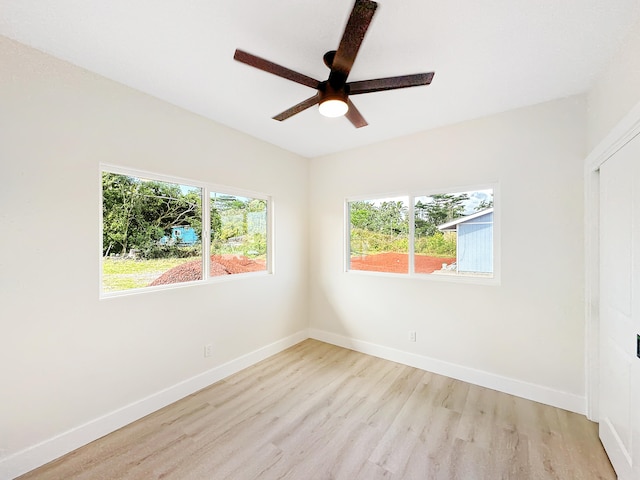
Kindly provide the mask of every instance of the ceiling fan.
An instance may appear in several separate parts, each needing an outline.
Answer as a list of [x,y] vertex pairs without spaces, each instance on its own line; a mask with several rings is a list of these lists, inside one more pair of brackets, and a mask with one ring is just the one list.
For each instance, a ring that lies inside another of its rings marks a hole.
[[241,50],[237,49],[234,55],[235,60],[317,90],[315,95],[273,117],[274,120],[282,121],[319,103],[319,112],[325,116],[332,117],[346,116],[356,128],[367,126],[367,122],[350,99],[349,95],[354,95],[430,84],[435,72],[399,76],[352,82],[346,82],[362,42],[377,8],[377,2],[370,0],[356,0],[337,50],[328,51],[323,58],[325,64],[331,70],[327,81],[317,80]]

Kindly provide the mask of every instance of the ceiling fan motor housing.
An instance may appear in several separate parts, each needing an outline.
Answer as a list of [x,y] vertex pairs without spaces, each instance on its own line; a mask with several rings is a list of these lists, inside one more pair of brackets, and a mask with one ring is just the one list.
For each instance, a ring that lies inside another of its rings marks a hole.
[[319,103],[322,103],[328,100],[339,100],[347,103],[348,93],[348,86],[344,85],[339,88],[335,88],[327,81],[321,82],[318,88],[320,96],[320,100]]

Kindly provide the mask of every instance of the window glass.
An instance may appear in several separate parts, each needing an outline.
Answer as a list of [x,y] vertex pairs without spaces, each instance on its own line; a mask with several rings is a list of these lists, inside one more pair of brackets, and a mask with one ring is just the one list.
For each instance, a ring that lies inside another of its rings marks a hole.
[[409,234],[408,197],[396,197],[371,200],[348,202],[350,231],[349,266],[350,270],[362,270],[395,273],[408,273]]
[[211,244],[211,260],[210,275],[215,276],[267,270],[267,200],[212,192],[210,196]]
[[425,274],[493,276],[493,189],[420,196],[415,198],[414,209],[414,258],[415,272]]
[[202,189],[198,187],[148,179],[104,171],[102,177],[102,292],[106,293],[158,285],[178,283],[202,279]]

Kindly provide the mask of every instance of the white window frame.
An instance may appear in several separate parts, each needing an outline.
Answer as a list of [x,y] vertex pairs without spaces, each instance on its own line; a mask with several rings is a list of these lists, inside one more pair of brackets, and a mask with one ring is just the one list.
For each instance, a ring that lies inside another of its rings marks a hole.
[[[406,278],[418,279],[428,281],[489,285],[501,285],[501,224],[500,220],[501,204],[499,183],[488,183],[447,188],[428,188],[406,192],[399,192],[354,196],[346,197],[344,204],[344,255],[343,270],[345,274],[354,275],[363,275]],[[439,275],[420,273],[415,273],[415,198],[440,194],[453,194],[493,189],[494,212],[493,231],[493,273],[492,277],[477,275]],[[399,197],[408,197],[409,234],[408,243],[409,247],[408,258],[408,273],[397,273],[350,269],[350,239],[351,231],[349,202],[378,200]]]
[[[99,167],[98,177],[100,194],[99,199],[99,239],[98,243],[99,273],[99,298],[104,299],[145,293],[204,284],[210,284],[222,281],[228,281],[257,276],[270,275],[274,274],[273,261],[274,256],[273,213],[273,201],[271,196],[266,194],[228,186],[161,174],[109,164],[101,163]],[[103,269],[102,262],[103,220],[102,172],[111,173],[175,184],[185,185],[200,188],[202,197],[202,242],[201,246],[202,266],[202,279],[198,280],[163,285],[135,288],[110,292],[103,292]],[[210,251],[211,245],[210,236],[211,232],[210,205],[210,193],[245,197],[264,200],[267,205],[266,233],[267,239],[266,270],[210,277]]]

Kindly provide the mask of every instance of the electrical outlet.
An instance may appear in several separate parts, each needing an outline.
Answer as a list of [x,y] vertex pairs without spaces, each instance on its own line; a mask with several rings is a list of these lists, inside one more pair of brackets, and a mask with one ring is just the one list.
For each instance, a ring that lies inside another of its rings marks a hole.
[[212,344],[208,344],[204,346],[204,356],[207,357],[211,357],[213,352],[213,346]]
[[414,342],[416,342],[416,331],[409,331],[409,341]]

